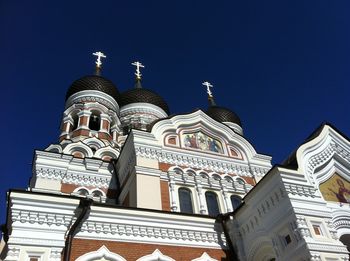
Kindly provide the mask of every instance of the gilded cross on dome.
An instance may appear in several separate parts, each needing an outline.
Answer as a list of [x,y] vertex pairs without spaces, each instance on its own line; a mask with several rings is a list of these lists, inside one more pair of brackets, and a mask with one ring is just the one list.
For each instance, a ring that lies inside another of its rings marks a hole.
[[145,66],[141,63],[138,61],[134,62],[131,64],[133,65],[137,68],[136,69],[135,75],[137,80],[141,80],[141,77],[142,75],[140,71],[140,68],[145,68]]
[[97,56],[97,59],[95,63],[96,63],[96,67],[100,69],[102,64],[101,58],[106,58],[106,55],[103,53],[99,51],[92,54],[95,56]]
[[210,98],[212,98],[213,97],[212,92],[210,88],[214,87],[213,86],[212,84],[207,81],[206,81],[201,84],[207,87],[207,93]]

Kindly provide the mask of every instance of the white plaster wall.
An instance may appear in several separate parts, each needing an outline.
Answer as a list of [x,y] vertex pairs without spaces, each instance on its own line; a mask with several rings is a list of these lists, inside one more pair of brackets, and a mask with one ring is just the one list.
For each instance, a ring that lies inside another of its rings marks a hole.
[[156,209],[160,210],[162,209],[161,202],[160,179],[160,178],[156,176],[153,176],[138,174],[136,175],[137,189],[137,207],[143,208]]
[[49,190],[60,191],[61,189],[61,182],[60,180],[46,179],[41,178],[37,178],[36,180],[35,187],[37,189],[42,189]]
[[154,168],[158,169],[159,165],[158,160],[154,159],[150,159],[141,157],[137,157],[137,166],[148,167],[150,168]]

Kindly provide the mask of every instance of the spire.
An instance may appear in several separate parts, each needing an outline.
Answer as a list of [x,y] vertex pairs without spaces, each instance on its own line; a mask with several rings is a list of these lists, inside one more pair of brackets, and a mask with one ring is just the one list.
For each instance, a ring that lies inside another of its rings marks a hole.
[[95,73],[96,75],[100,75],[101,74],[102,64],[101,58],[106,58],[106,55],[100,51],[97,52],[95,52],[91,54],[97,57],[95,64],[96,64],[96,68]]
[[204,86],[206,86],[207,90],[209,105],[212,106],[216,106],[216,104],[214,100],[214,98],[212,94],[212,92],[210,88],[213,88],[213,85],[207,81],[206,81],[201,84]]
[[141,63],[138,61],[134,62],[131,64],[136,67],[136,69],[135,73],[136,79],[135,88],[142,88],[141,81],[142,73],[141,75],[140,68],[145,68],[145,66]]

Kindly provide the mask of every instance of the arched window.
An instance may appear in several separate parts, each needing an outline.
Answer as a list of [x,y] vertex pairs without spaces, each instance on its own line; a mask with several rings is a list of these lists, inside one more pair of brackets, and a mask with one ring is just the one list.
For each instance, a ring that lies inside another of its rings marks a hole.
[[236,209],[241,205],[242,201],[241,197],[237,195],[233,195],[230,197],[233,209],[234,210]]
[[73,122],[72,131],[77,129],[78,127],[79,119],[79,115],[78,117],[77,113],[76,113],[72,115]]
[[190,190],[186,188],[181,188],[178,190],[180,205],[180,211],[183,213],[188,213],[193,214],[192,196],[191,194],[192,194]]
[[206,192],[205,194],[207,206],[208,208],[208,212],[209,216],[213,216],[214,217],[220,214],[219,207],[218,203],[217,194],[213,192]]
[[99,131],[100,129],[100,113],[96,111],[93,111],[90,117],[89,124],[89,126],[90,130]]
[[83,189],[80,189],[77,191],[79,195],[84,196],[90,195],[89,194],[89,193],[86,189],[82,188]]
[[102,192],[98,190],[96,190],[92,192],[92,196],[95,197],[99,197],[103,196]]

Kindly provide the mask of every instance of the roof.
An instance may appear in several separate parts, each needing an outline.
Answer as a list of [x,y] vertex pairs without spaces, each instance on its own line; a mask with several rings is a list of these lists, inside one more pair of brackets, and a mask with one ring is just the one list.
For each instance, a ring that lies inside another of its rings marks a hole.
[[157,106],[164,110],[168,115],[169,113],[169,108],[167,104],[161,96],[154,92],[148,89],[142,88],[133,88],[121,94],[120,102],[120,106],[124,106],[128,104],[135,103],[149,103]]
[[66,100],[72,95],[81,91],[90,90],[94,90],[102,92],[107,94],[114,98],[117,102],[119,101],[120,97],[120,96],[119,92],[114,84],[109,80],[101,76],[95,75],[89,75],[81,78],[73,82],[71,86],[69,88],[66,94]]

